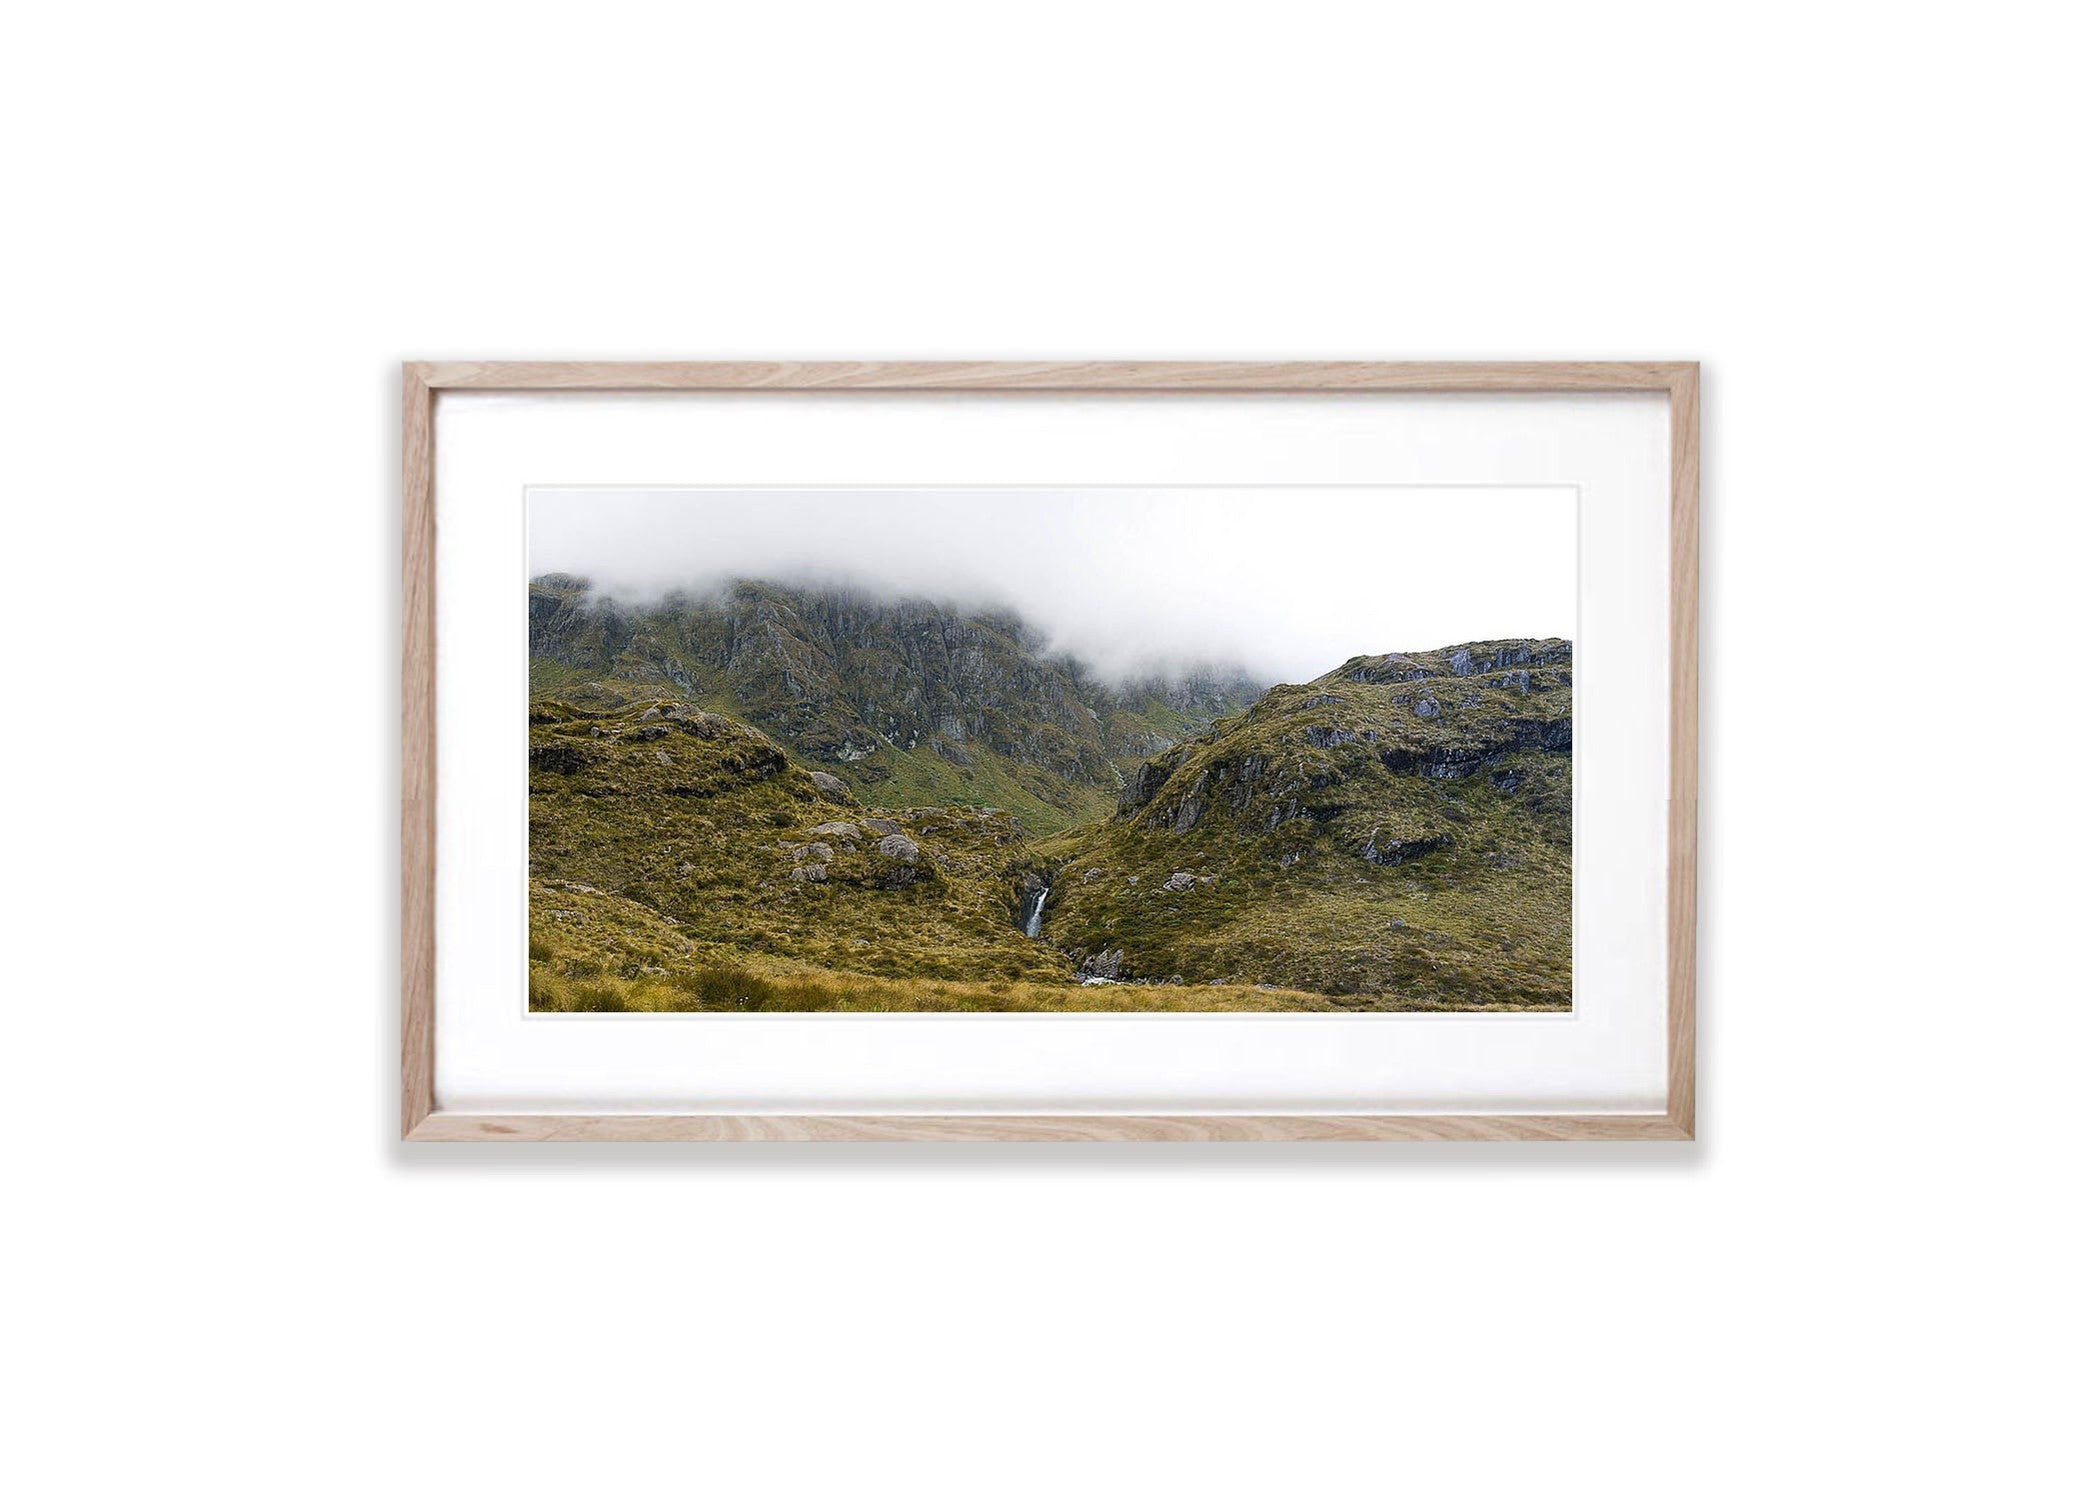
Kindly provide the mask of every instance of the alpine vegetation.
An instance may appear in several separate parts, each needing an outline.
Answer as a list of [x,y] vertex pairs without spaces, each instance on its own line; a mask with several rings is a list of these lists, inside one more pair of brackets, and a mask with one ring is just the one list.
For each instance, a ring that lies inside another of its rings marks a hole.
[[1099,673],[1011,610],[756,577],[639,600],[598,593],[580,576],[546,573],[529,582],[530,1005],[544,1011],[1566,1010],[1571,1004],[1573,650],[1566,639],[1508,639],[1353,657],[1305,683],[1265,685],[1228,660]]

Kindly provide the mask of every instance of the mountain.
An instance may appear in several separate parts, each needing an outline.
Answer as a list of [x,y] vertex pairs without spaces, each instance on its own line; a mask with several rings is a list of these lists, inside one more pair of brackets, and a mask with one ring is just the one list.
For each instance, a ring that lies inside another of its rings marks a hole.
[[[1565,641],[1497,641],[1420,654],[1358,657],[1310,683],[1276,687],[1249,708],[1129,764],[1119,801],[1097,818],[1036,838],[1009,807],[879,803],[846,776],[881,754],[917,755],[905,715],[866,758],[818,766],[808,744],[851,744],[860,715],[839,725],[823,675],[883,683],[889,660],[916,659],[930,671],[920,690],[891,680],[892,700],[917,713],[973,683],[982,729],[957,739],[979,766],[995,754],[1020,776],[1051,737],[1024,726],[1054,721],[1071,691],[1108,752],[1082,675],[1027,665],[1024,626],[854,601],[811,624],[806,599],[752,586],[749,614],[676,603],[645,619],[579,599],[581,588],[535,584],[535,683],[569,677],[572,699],[538,699],[530,719],[531,1006],[536,1010],[1565,1009],[1570,1005],[1572,649]],[[741,681],[759,709],[805,731],[801,747],[695,701]],[[868,632],[842,670],[796,647],[853,638],[847,618]],[[780,636],[715,655],[694,645],[716,628]],[[790,656],[800,696],[762,694],[777,667],[738,668]],[[1186,685],[1153,684],[1168,711]],[[1026,691],[1047,699],[1031,720]]]
[[804,765],[827,767],[863,792],[898,804],[998,805],[1039,835],[1110,811],[1130,771],[1160,750],[1253,702],[1261,686],[1235,667],[1197,668],[1118,685],[1103,682],[1070,657],[1047,654],[1045,639],[1012,613],[746,580],[707,594],[679,594],[637,606],[595,593],[584,578],[552,573],[532,580],[528,593],[533,695],[597,709],[671,697],[743,720],[770,735]]
[[1042,933],[1085,973],[1113,978],[1249,983],[1366,997],[1366,1005],[1562,1007],[1571,1003],[1572,646],[1562,640],[1484,642],[1428,654],[1357,657],[1308,684],[1275,688],[1247,712],[1148,761],[1135,772],[1113,817],[1045,841],[1041,849]]

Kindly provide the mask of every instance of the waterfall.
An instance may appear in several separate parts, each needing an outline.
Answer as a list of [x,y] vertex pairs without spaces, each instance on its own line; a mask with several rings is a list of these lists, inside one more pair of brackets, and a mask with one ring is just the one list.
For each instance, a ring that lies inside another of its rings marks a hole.
[[1033,938],[1040,937],[1043,912],[1049,890],[1047,884],[1033,893],[1031,902],[1026,906],[1026,913],[1022,928],[1026,936]]

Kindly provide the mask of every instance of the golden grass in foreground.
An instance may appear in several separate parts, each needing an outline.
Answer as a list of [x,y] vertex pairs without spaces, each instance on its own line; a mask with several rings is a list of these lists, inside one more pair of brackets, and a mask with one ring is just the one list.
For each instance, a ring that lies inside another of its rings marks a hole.
[[1412,1002],[1385,996],[1334,996],[1240,985],[1100,985],[896,980],[786,966],[765,973],[729,963],[707,964],[676,973],[630,979],[613,976],[566,978],[536,960],[530,967],[530,1009],[536,1013],[676,1013],[1275,1012],[1457,1011],[1470,1014],[1521,1008]]

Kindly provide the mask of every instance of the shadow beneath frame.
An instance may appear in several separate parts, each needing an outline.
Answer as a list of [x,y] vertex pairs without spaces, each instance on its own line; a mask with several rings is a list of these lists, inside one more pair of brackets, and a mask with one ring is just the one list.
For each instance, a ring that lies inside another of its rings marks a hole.
[[459,1172],[524,1175],[877,1171],[908,1174],[1090,1176],[1105,1174],[1197,1174],[1205,1172],[1319,1174],[1488,1172],[1517,1173],[1683,1174],[1703,1170],[1710,1146],[1700,1142],[1324,1142],[1262,1143],[1154,1142],[1130,1143],[699,1143],[417,1144],[389,1141],[390,1167],[407,1172]]

